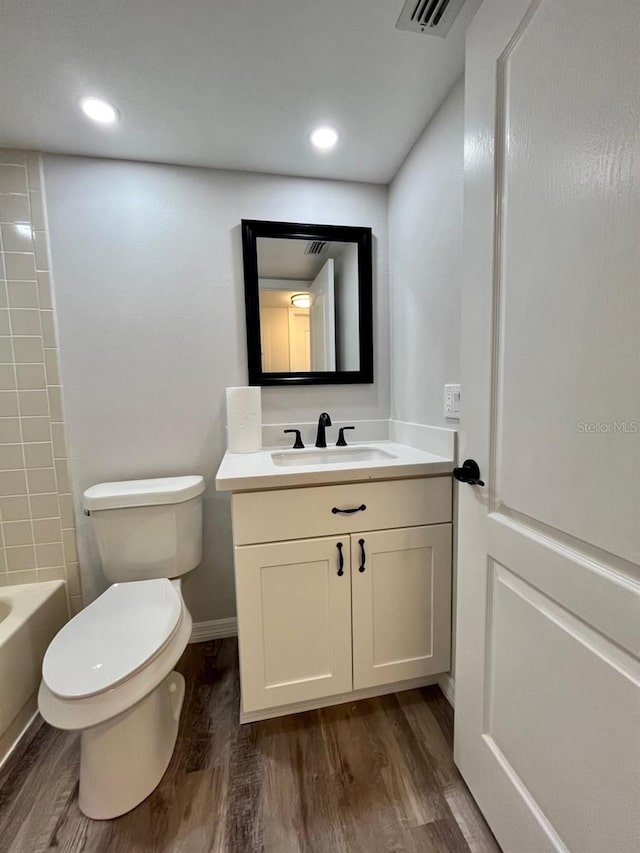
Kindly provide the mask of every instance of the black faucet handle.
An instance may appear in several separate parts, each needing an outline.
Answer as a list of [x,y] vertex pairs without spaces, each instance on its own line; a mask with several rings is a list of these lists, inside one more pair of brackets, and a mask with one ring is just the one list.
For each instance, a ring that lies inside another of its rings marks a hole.
[[296,435],[295,441],[293,445],[293,449],[304,449],[304,445],[302,441],[301,435],[301,431],[298,429],[286,429],[282,432],[287,433],[295,433]]
[[355,426],[344,426],[339,428],[339,434],[336,446],[344,447],[348,446],[344,434],[345,430],[355,430]]

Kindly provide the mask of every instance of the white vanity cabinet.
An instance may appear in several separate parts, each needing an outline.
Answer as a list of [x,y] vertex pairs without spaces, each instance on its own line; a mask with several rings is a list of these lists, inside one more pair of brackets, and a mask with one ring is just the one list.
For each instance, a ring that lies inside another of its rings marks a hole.
[[235,563],[241,669],[242,712],[300,702],[349,691],[352,687],[351,642],[351,591],[348,536],[342,538],[342,572],[338,575],[339,551],[335,537],[236,547]]
[[450,669],[451,580],[451,481],[448,476],[235,493],[233,497],[235,568],[242,701],[241,720],[248,721],[428,683],[434,675]]
[[385,685],[445,672],[450,668],[451,586],[451,524],[440,524],[351,535],[353,686],[355,690]]

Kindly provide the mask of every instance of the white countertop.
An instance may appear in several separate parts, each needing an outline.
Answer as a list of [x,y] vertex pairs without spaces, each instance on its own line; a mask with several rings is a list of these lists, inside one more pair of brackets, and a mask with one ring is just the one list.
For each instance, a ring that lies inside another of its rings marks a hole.
[[[344,449],[363,447],[383,450],[395,458],[356,462],[290,465],[280,467],[274,463],[271,453],[294,455],[303,451],[286,450],[276,447],[263,449],[254,453],[245,454],[226,452],[216,475],[216,487],[218,491],[249,491],[313,485],[450,474],[454,466],[453,460],[405,445],[390,441],[354,442]],[[342,448],[327,448],[338,451]]]

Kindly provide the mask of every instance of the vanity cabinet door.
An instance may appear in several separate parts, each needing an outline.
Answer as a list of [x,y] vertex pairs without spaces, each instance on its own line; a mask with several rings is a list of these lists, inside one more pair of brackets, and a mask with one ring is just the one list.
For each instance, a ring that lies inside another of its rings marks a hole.
[[334,695],[352,690],[351,630],[350,540],[348,536],[331,537],[235,548],[235,569],[238,618],[242,705],[243,713]]
[[441,524],[351,535],[352,571],[353,660],[354,690],[417,678],[448,671],[450,667],[451,623],[451,524]]

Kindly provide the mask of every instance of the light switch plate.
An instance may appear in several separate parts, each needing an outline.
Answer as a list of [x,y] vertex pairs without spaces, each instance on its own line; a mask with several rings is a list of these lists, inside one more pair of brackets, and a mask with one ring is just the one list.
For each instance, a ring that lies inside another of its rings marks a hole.
[[460,384],[444,384],[444,417],[451,419],[460,419],[461,411],[461,388]]

